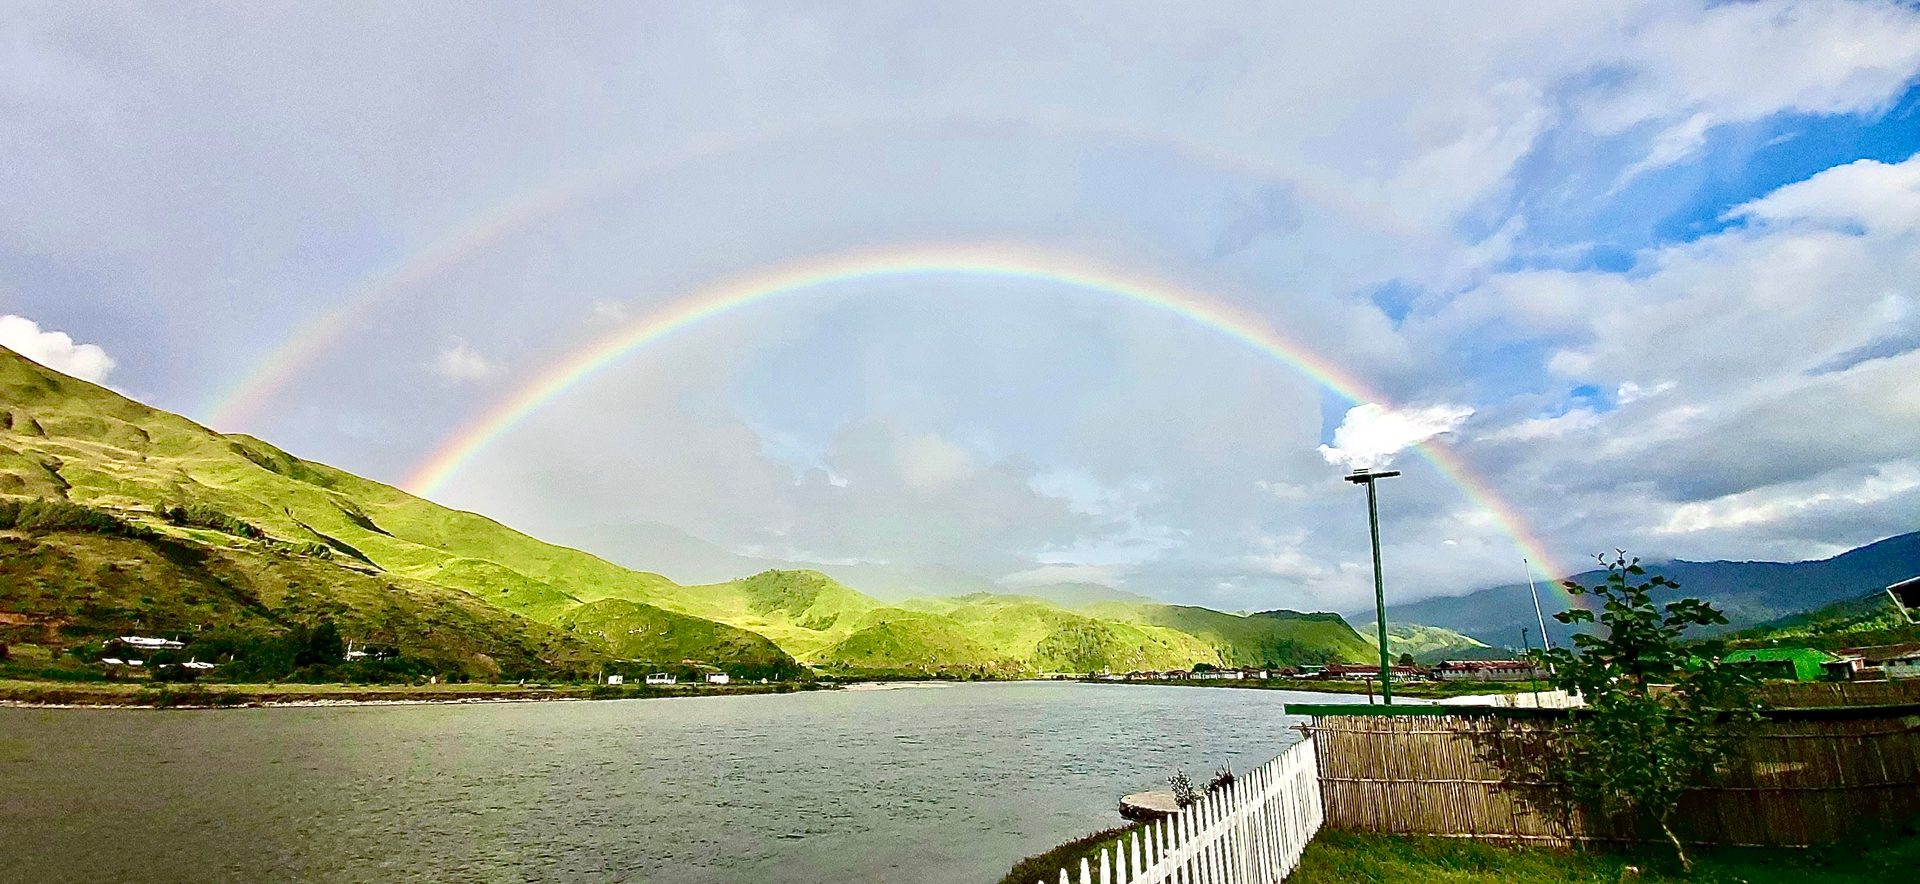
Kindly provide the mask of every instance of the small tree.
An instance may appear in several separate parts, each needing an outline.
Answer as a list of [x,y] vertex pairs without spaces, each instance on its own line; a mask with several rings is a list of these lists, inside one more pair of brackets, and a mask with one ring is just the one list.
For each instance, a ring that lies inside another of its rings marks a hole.
[[[1557,772],[1577,800],[1602,817],[1654,823],[1672,844],[1683,868],[1691,870],[1691,862],[1670,824],[1680,796],[1726,761],[1747,724],[1758,719],[1751,674],[1739,667],[1721,664],[1721,643],[1686,639],[1688,629],[1728,623],[1726,616],[1700,599],[1686,598],[1660,605],[1651,596],[1656,589],[1678,589],[1678,584],[1660,575],[1648,576],[1637,560],[1620,553],[1599,557],[1608,575],[1592,588],[1568,580],[1564,586],[1576,596],[1589,595],[1601,601],[1602,634],[1575,634],[1576,652],[1563,648],[1533,653],[1536,663],[1552,666],[1555,686],[1584,698],[1586,706],[1572,716],[1562,738]],[[1554,615],[1563,624],[1596,623],[1593,611],[1576,609]]]
[[1203,795],[1195,786],[1184,770],[1177,769],[1167,780],[1178,808],[1186,808],[1198,802]]
[[1415,657],[1410,653],[1404,652],[1397,658],[1396,665],[1410,669],[1416,665]]

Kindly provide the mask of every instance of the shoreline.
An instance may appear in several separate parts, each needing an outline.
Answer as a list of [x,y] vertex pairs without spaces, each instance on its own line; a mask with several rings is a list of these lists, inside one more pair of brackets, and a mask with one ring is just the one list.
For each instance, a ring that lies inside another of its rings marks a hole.
[[[1089,684],[1160,686],[1292,691],[1350,696],[1379,696],[1376,684],[1370,693],[1365,682],[1282,679],[1258,680],[1158,680],[1116,681],[1080,678],[1076,681]],[[1450,682],[1394,683],[1394,696],[1412,699],[1450,699],[1469,696],[1503,696],[1547,691],[1552,689],[1546,683],[1454,681]]]
[[835,688],[807,683],[726,686],[694,685],[670,688],[638,686],[569,685],[546,687],[525,687],[505,685],[449,686],[397,686],[325,684],[307,685],[222,685],[156,687],[133,683],[0,681],[0,708],[57,709],[198,709],[445,705],[682,698],[784,694]]

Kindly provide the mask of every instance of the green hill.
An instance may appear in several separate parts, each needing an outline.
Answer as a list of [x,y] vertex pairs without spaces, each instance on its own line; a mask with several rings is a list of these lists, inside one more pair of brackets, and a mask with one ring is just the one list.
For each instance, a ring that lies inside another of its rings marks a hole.
[[[1417,663],[1427,665],[1450,659],[1482,659],[1509,654],[1503,649],[1495,649],[1470,636],[1441,627],[1388,621],[1388,643],[1390,652],[1396,659],[1403,654],[1411,654]],[[1361,636],[1370,646],[1377,647],[1376,622],[1370,621],[1358,627]]]
[[[696,657],[713,664],[763,664],[765,652],[753,635],[716,623],[705,646],[678,637],[658,648],[620,647],[555,631],[561,615],[583,603],[615,598],[637,603],[679,588],[657,575],[628,570],[578,551],[543,543],[481,516],[438,506],[397,489],[299,458],[252,437],[225,435],[50,370],[0,348],[0,493],[81,504],[135,525],[145,537],[108,541],[72,532],[10,533],[4,537],[13,552],[0,569],[0,610],[58,624],[58,631],[76,640],[134,630],[182,635],[223,626],[272,633],[330,618],[350,640],[394,645],[410,656],[463,663],[474,674],[493,674],[495,652],[563,671],[612,656]],[[565,657],[534,652],[551,642]]]
[[1271,611],[1242,616],[1199,607],[1118,602],[1103,602],[1082,606],[1085,613],[1142,625],[1165,628],[1194,637],[1212,647],[1225,665],[1278,665],[1335,662],[1364,662],[1376,653],[1338,614]]
[[591,672],[608,660],[693,661],[748,672],[789,672],[802,663],[830,672],[1000,675],[1366,659],[1368,646],[1335,615],[1276,612],[1245,616],[1124,599],[1088,602],[1071,610],[1050,599],[982,593],[885,604],[814,570],[772,570],[730,582],[691,586],[528,537],[480,515],[448,509],[380,483],[300,458],[250,436],[226,435],[49,370],[0,347],[0,496],[14,514],[0,528],[0,640],[72,644],[131,631],[186,637],[224,631],[259,636],[301,635],[325,620],[354,642],[394,647],[405,656],[475,676]]
[[1739,646],[1750,647],[1790,644],[1827,650],[1920,641],[1920,626],[1908,622],[1885,592],[1876,591],[1806,612],[1779,619],[1733,634],[1728,640]]

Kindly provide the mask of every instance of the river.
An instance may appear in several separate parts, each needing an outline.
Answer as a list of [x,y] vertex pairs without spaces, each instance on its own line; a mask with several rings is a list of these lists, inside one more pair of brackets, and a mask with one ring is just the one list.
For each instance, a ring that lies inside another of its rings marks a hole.
[[1125,792],[1158,787],[1175,767],[1202,781],[1217,765],[1256,766],[1300,739],[1283,701],[1344,702],[1353,697],[1275,691],[1062,683],[909,686],[782,695],[595,702],[194,710],[0,709],[0,878],[27,881],[363,881],[927,882],[992,883],[1017,859],[1119,821],[1113,807]]

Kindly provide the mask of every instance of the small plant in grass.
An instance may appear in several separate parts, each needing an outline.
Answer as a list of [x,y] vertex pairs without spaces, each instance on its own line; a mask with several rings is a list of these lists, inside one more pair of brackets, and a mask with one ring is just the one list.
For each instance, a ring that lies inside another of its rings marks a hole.
[[1568,591],[1602,601],[1600,614],[1579,608],[1554,615],[1565,624],[1600,624],[1601,633],[1574,635],[1575,648],[1535,652],[1532,658],[1554,670],[1553,685],[1584,698],[1586,707],[1571,717],[1561,739],[1554,772],[1580,802],[1603,819],[1626,818],[1655,825],[1672,845],[1683,868],[1691,870],[1691,862],[1670,824],[1681,795],[1725,763],[1748,725],[1758,719],[1754,679],[1745,669],[1720,663],[1723,647],[1717,642],[1688,639],[1690,629],[1728,623],[1727,618],[1706,602],[1688,597],[1660,605],[1653,600],[1655,590],[1677,590],[1679,585],[1660,575],[1649,576],[1636,560],[1619,551],[1612,557],[1600,557],[1608,572],[1602,582],[1589,588],[1568,580]]

